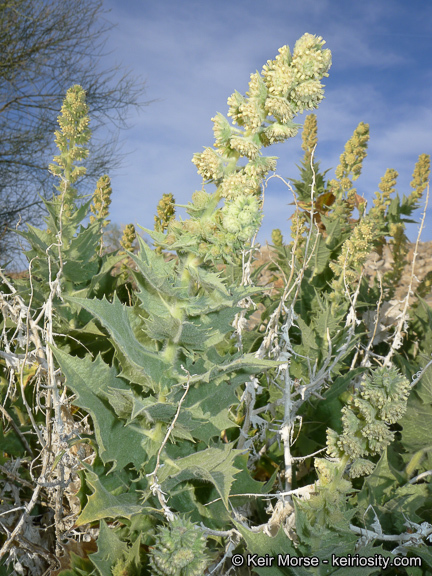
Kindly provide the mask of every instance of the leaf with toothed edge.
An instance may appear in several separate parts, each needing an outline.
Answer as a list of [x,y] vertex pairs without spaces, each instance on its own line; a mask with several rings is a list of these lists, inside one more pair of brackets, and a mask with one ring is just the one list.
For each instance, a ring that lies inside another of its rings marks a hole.
[[[89,358],[82,359],[73,357],[58,349],[53,349],[54,355],[66,377],[66,384],[78,396],[74,401],[75,405],[87,411],[92,417],[100,457],[105,464],[113,462],[111,470],[124,468],[127,464],[133,463],[138,469],[147,458],[147,454],[141,446],[142,434],[131,426],[124,426],[124,422],[118,418],[107,402],[107,394],[110,389],[128,389],[127,385],[117,377],[117,371],[103,362],[99,355],[93,363]],[[132,450],[125,450],[125,446],[133,446]]]
[[104,297],[101,301],[96,299],[90,300],[71,297],[67,298],[67,300],[80,305],[94,315],[100,321],[110,334],[113,340],[120,350],[137,369],[144,372],[148,377],[156,383],[160,381],[164,372],[170,368],[170,364],[164,360],[162,356],[144,347],[137,339],[133,333],[129,316],[132,312],[129,308],[121,303],[118,299],[115,294],[111,304]]

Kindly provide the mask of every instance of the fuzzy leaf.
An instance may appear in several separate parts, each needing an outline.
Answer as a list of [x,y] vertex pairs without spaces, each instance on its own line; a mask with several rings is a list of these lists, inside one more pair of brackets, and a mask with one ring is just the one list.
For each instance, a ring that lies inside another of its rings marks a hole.
[[45,231],[39,229],[28,224],[27,225],[28,230],[24,232],[20,231],[16,231],[19,235],[24,237],[30,244],[33,250],[37,252],[45,254],[46,250],[52,241],[52,236]]
[[[160,444],[160,438],[153,439],[154,428],[156,422],[168,424],[173,420],[177,406],[167,403],[156,402],[153,397],[141,398],[129,390],[110,389],[107,395],[109,401],[120,418],[127,419],[127,426],[135,419],[135,425],[130,427],[138,433],[142,434],[141,445],[147,453],[149,457],[157,452]],[[193,442],[194,440],[189,431],[191,426],[193,426],[193,420],[187,411],[182,411],[177,419],[175,427],[171,434],[174,439],[185,439]],[[143,425],[143,419],[148,423]]]
[[106,299],[100,300],[95,299],[89,300],[71,297],[66,300],[79,304],[98,318],[110,333],[114,341],[120,349],[124,356],[137,368],[145,373],[154,382],[159,382],[164,372],[169,369],[169,364],[159,355],[143,346],[139,342],[135,337],[132,329],[129,315],[133,312],[125,306],[121,304],[115,294],[111,304]]
[[[69,215],[66,220],[63,216],[62,227],[62,231],[63,237],[72,238],[75,234],[78,227],[87,215],[92,199],[82,204]],[[42,199],[49,214],[49,216],[46,220],[48,228],[57,233],[59,232],[59,228],[61,205],[57,197],[51,201]]]
[[191,427],[191,432],[195,438],[199,439],[208,444],[213,437],[220,434],[224,429],[235,427],[235,424],[228,418],[228,411],[230,407],[238,403],[238,399],[234,392],[234,387],[225,382],[221,382],[218,386],[196,386],[190,389],[186,398],[184,405],[193,417],[193,427]]
[[150,318],[145,321],[146,332],[149,337],[154,340],[163,341],[166,339],[174,340],[178,341],[179,334],[181,334],[183,326],[181,321],[169,315],[162,317],[158,316],[152,312],[151,313]]
[[325,226],[327,235],[326,244],[331,250],[335,250],[337,246],[341,245],[345,239],[348,233],[343,234],[343,228],[341,220],[336,218],[328,218],[322,214],[321,219]]
[[137,292],[137,296],[142,305],[142,308],[148,312],[160,317],[166,318],[171,317],[170,305],[173,300],[172,298],[169,299],[145,284],[142,280],[142,276],[135,274],[136,281],[139,288]]
[[251,496],[241,496],[244,494],[268,494],[277,478],[278,472],[276,469],[274,476],[267,483],[259,481],[252,478],[247,466],[248,462],[248,454],[240,454],[235,461],[235,465],[241,470],[235,477],[230,496],[230,501],[235,507],[238,502],[251,502]]
[[[99,267],[98,262],[95,260],[90,261],[76,260],[69,259],[64,263],[63,269],[64,277],[71,281],[73,281],[77,284],[84,284],[88,282],[95,276],[98,271]],[[80,282],[77,282],[79,278]]]
[[116,495],[107,490],[97,475],[91,471],[86,474],[86,481],[94,491],[92,495],[88,497],[88,501],[76,523],[79,526],[106,518],[130,518],[134,515],[142,512],[142,506],[139,502],[139,497],[136,492],[128,493],[121,493]]
[[84,262],[95,258],[97,248],[100,244],[100,223],[96,222],[90,224],[85,228],[81,226],[79,232],[71,240],[68,246],[65,247],[65,255],[71,259]]
[[128,549],[126,542],[121,541],[119,537],[115,534],[114,530],[108,528],[107,524],[102,520],[100,524],[100,529],[97,542],[98,548],[97,552],[88,556],[96,568],[100,576],[105,576],[111,573],[111,568],[114,563],[125,554],[127,553]]
[[103,296],[103,294],[108,294],[113,293],[114,283],[115,285],[115,279],[112,274],[113,269],[117,263],[124,259],[124,255],[112,253],[110,254],[106,254],[102,257],[100,266],[97,273],[93,275],[88,286],[83,290],[75,292],[74,295],[78,297],[89,297],[94,295],[99,298]]
[[387,514],[389,518],[391,517],[393,525],[398,532],[402,533],[406,530],[405,523],[407,517],[414,522],[420,523],[424,520],[416,512],[426,509],[430,509],[430,492],[428,486],[422,483],[413,485],[409,483],[399,487],[395,486],[394,497],[387,501],[382,508],[383,513]]
[[[281,527],[275,537],[271,537],[261,532],[253,532],[249,530],[242,524],[234,520],[237,529],[242,535],[246,543],[248,552],[250,554],[263,557],[267,554],[271,557],[277,558],[278,554],[285,558],[288,554],[292,557],[297,557],[298,554],[292,543],[285,534]],[[288,568],[278,566],[276,560],[271,567],[255,567],[253,572],[261,576],[285,576],[288,574],[294,574],[297,576],[308,576],[312,573],[308,569],[301,567],[296,567],[295,571]]]
[[71,356],[55,348],[53,352],[66,378],[67,386],[77,394],[77,398],[74,403],[88,412],[92,417],[100,457],[104,463],[113,462],[112,471],[116,468],[122,469],[131,461],[138,469],[147,456],[141,445],[142,435],[132,427],[125,427],[105,401],[109,388],[127,388],[125,384],[118,378],[115,369],[105,364],[99,355],[93,363],[89,358],[80,359]]
[[[234,427],[234,423],[228,417],[227,397],[228,399],[228,406],[238,401],[230,386],[221,383],[208,398],[200,398],[195,404],[188,407],[191,403],[191,399],[184,403],[172,433],[174,437],[188,438],[191,442],[195,438],[209,444],[210,440],[221,433],[224,429]],[[163,403],[157,401],[151,396],[144,398],[140,397],[128,390],[111,389],[107,395],[109,401],[118,415],[127,419],[128,424],[135,420],[145,418],[148,423],[148,427],[154,427],[156,422],[168,424],[173,420],[178,404],[169,398],[167,402]],[[147,440],[143,440],[143,446],[148,451]],[[141,433],[147,435],[148,428],[144,428]],[[188,395],[195,390],[191,389]]]
[[310,349],[319,350],[319,345],[318,347],[316,335],[313,330],[313,329],[308,326],[301,317],[298,317],[297,320],[298,325],[301,331],[302,337],[302,342],[307,354]]
[[138,238],[140,250],[138,255],[129,254],[137,266],[138,270],[144,277],[148,283],[157,293],[177,297],[181,288],[175,284],[177,279],[175,272],[175,266],[174,262],[166,262],[162,255],[158,254],[149,247],[139,235]]
[[364,511],[369,506],[382,505],[393,495],[394,491],[399,484],[398,479],[395,473],[391,468],[388,461],[387,450],[385,450],[371,475],[365,478],[364,484],[358,495],[358,501]]
[[313,264],[313,274],[317,275],[324,271],[329,261],[331,250],[327,247],[326,242],[322,236],[323,235],[319,235],[317,242],[316,248],[315,248],[312,260]]
[[[412,459],[417,454],[423,453],[424,454],[432,452],[432,441],[430,431],[432,427],[432,367],[429,367],[410,395],[407,406],[407,410],[404,416],[398,423],[402,425],[401,442],[408,454],[403,455],[404,460]],[[418,468],[421,472],[424,467]],[[425,361],[423,360],[423,366]]]
[[316,333],[321,336],[324,342],[327,343],[327,329],[332,335],[338,329],[340,320],[331,310],[331,306],[326,299],[323,304],[324,308],[318,313],[313,322]]
[[223,281],[220,277],[220,273],[210,272],[201,267],[196,268],[189,266],[188,270],[194,280],[201,286],[208,291],[216,291],[228,296],[229,293]]
[[[317,500],[321,495],[312,496],[316,503],[312,506],[310,501],[294,498],[296,532],[302,544],[312,551],[314,555],[322,559],[328,558],[332,553],[341,556],[353,552],[357,538],[349,528],[349,524],[355,514],[355,510],[347,508],[341,496],[335,491],[332,499],[328,497],[328,505],[322,498],[320,502],[320,507],[315,508]],[[320,509],[320,513],[316,515],[316,509]]]
[[321,401],[311,406],[311,411],[307,413],[311,420],[319,422],[319,427],[323,433],[325,429],[330,428],[341,434],[343,428],[342,423],[342,409],[346,403],[342,399],[345,392],[355,378],[368,370],[364,367],[357,367],[342,376],[337,377],[327,390],[322,393],[326,401]]
[[235,458],[242,451],[233,449],[231,444],[225,444],[220,448],[209,448],[186,457],[174,460],[168,459],[164,460],[164,466],[158,476],[159,483],[163,483],[163,489],[169,493],[178,483],[199,478],[214,485],[228,510],[228,498],[235,476],[239,471],[234,465]]
[[[283,361],[276,361],[257,358],[254,354],[245,354],[243,355],[220,364],[218,363],[204,373],[192,376],[189,380],[191,384],[199,381],[206,382],[210,382],[210,380],[222,375],[238,371],[243,371],[248,374],[252,374],[272,368],[274,368],[284,363]],[[185,384],[188,379],[185,377],[181,379]]]

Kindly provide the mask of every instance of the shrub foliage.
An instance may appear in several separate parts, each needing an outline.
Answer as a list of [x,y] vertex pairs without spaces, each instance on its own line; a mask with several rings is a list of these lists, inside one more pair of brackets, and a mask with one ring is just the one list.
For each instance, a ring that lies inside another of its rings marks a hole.
[[[67,92],[55,137],[59,152],[49,170],[58,179],[57,194],[46,203],[46,228],[27,227],[29,274],[13,280],[1,272],[2,331],[0,401],[0,540],[4,574],[119,575],[197,576],[201,574],[346,574],[337,559],[347,558],[365,574],[394,574],[391,562],[421,559],[422,565],[397,574],[432,574],[431,460],[432,390],[432,310],[424,299],[431,287],[427,277],[419,285],[414,276],[415,248],[409,289],[402,301],[394,298],[408,254],[405,224],[428,190],[430,159],[422,154],[414,170],[411,192],[402,198],[395,192],[397,172],[387,169],[370,208],[354,187],[367,152],[369,126],[361,122],[347,143],[333,179],[327,179],[314,156],[318,139],[315,114],[307,115],[303,130],[304,157],[298,179],[288,183],[296,204],[289,245],[276,229],[268,269],[282,281],[271,287],[260,287],[254,239],[262,218],[262,191],[278,159],[263,155],[261,149],[295,136],[300,126],[293,121],[297,114],[315,109],[323,98],[322,80],[330,69],[331,55],[321,39],[305,33],[291,52],[287,46],[251,78],[246,96],[236,92],[228,99],[230,120],[219,113],[213,118],[215,143],[192,158],[204,182],[187,206],[188,219],[176,218],[174,198],[167,193],[159,203],[150,247],[128,225],[119,250],[107,253],[103,244],[111,192],[109,176],[101,176],[92,199],[80,197],[74,183],[84,173],[90,132],[84,91],[76,85]],[[363,274],[370,253],[380,254],[389,246],[395,259],[392,270],[372,280]]]

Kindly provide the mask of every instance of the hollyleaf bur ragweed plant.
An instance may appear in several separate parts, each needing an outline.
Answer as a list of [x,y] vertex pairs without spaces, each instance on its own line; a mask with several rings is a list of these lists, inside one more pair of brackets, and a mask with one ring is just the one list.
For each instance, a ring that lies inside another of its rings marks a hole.
[[[104,254],[102,241],[112,189],[107,175],[99,180],[93,200],[80,199],[76,188],[90,135],[84,90],[74,86],[66,96],[56,140],[60,153],[49,170],[60,179],[58,194],[47,204],[47,230],[29,227],[25,237],[30,244],[28,277],[13,282],[2,274],[3,332],[1,402],[1,557],[7,560],[8,573],[42,574],[51,567],[63,576],[240,574],[340,574],[339,568],[323,562],[334,556],[421,557],[424,570],[432,570],[431,537],[430,436],[417,433],[432,424],[431,386],[432,310],[422,298],[413,299],[414,263],[408,293],[383,329],[380,313],[395,296],[404,267],[396,262],[393,273],[369,282],[363,271],[369,255],[390,245],[395,259],[407,256],[404,223],[428,188],[429,157],[422,155],[415,169],[410,197],[395,197],[396,172],[387,170],[370,211],[354,186],[366,155],[369,127],[361,122],[346,146],[334,179],[327,181],[314,157],[318,139],[315,115],[307,116],[303,132],[304,160],[292,189],[296,208],[291,227],[292,243],[285,245],[282,230],[274,231],[269,270],[284,281],[279,289],[259,286],[261,268],[253,270],[253,240],[262,220],[262,186],[276,167],[276,158],[263,156],[261,149],[296,135],[295,115],[318,107],[332,57],[321,39],[306,33],[295,45],[292,55],[287,45],[258,73],[252,74],[246,96],[236,92],[228,99],[228,119],[219,113],[213,118],[215,144],[192,158],[204,182],[186,207],[189,219],[176,218],[173,194],[165,194],[157,206],[152,248],[128,225],[117,253]],[[232,555],[282,556],[287,564],[231,566]],[[383,573],[369,562],[362,574]],[[264,310],[260,318],[251,314],[254,306]],[[427,279],[418,286],[427,296]],[[317,557],[318,568],[306,561]]]
[[[396,263],[397,274],[377,275],[372,283],[364,275],[364,265],[371,252],[381,253],[387,243],[396,260],[401,252],[399,246],[406,246],[403,215],[409,216],[427,186],[430,170],[430,157],[421,155],[414,171],[413,191],[408,198],[393,198],[395,171],[387,171],[371,209],[367,212],[366,201],[352,188],[352,181],[359,176],[369,127],[361,123],[347,145],[334,179],[326,182],[311,149],[317,142],[316,117],[312,115],[306,119],[303,137],[304,159],[300,168],[301,181],[293,180],[296,209],[291,229],[293,240],[288,247],[280,243],[280,235],[275,233],[274,252],[277,260],[270,267],[284,276],[284,286],[267,298],[259,337],[252,342],[262,357],[269,351],[271,357],[280,359],[283,353],[289,361],[282,373],[268,388],[271,401],[263,414],[271,415],[270,423],[285,422],[285,490],[300,478],[313,478],[317,472],[319,489],[308,501],[293,499],[294,512],[290,514],[290,504],[285,505],[285,515],[291,518],[293,535],[305,555],[317,553],[323,559],[338,548],[343,555],[361,550],[366,555],[383,552],[378,548],[368,549],[372,542],[383,540],[394,543],[388,552],[418,555],[430,564],[431,557],[426,548],[432,529],[429,511],[430,490],[417,482],[431,475],[426,456],[429,443],[424,438],[413,447],[414,427],[406,425],[402,430],[395,422],[407,422],[407,414],[414,415],[409,403],[430,379],[431,349],[428,337],[431,327],[430,309],[423,300],[414,298],[414,267],[418,241],[411,266],[409,286],[402,300],[394,300],[403,267]],[[383,331],[380,310],[389,306],[389,301],[398,310]],[[383,471],[397,465],[392,473],[384,474],[393,489],[391,497],[383,495]],[[324,445],[328,457],[313,460],[304,456],[318,451]],[[429,422],[430,399],[426,394],[423,409],[427,415],[423,425]],[[424,495],[423,501],[411,497],[411,506],[403,498],[407,493]],[[356,478],[368,476],[358,497],[353,490],[362,486]],[[274,440],[269,434],[265,449],[271,453]],[[414,345],[412,336],[407,338],[413,328],[420,337]],[[327,427],[327,442],[322,442],[322,435]],[[365,524],[361,514],[367,514],[369,524]],[[415,526],[405,518],[417,518]],[[417,534],[412,539],[408,535],[412,529]],[[394,534],[384,536],[384,525],[389,532]],[[352,217],[356,207],[359,218]],[[416,469],[422,473],[411,478]],[[405,470],[401,460],[409,462]],[[393,515],[389,518],[389,505]]]
[[[296,44],[292,56],[287,46],[281,48],[275,60],[267,62],[261,73],[252,73],[246,97],[236,92],[228,99],[229,109],[228,116],[232,118],[234,126],[220,112],[212,119],[215,138],[214,146],[194,155],[193,161],[203,179],[203,189],[195,192],[187,209],[190,219],[185,221],[171,220],[164,235],[165,228],[149,233],[160,248],[172,250],[186,249],[206,261],[214,262],[221,259],[232,260],[240,253],[244,245],[258,230],[261,220],[261,185],[267,174],[276,169],[276,158],[263,156],[260,149],[276,142],[281,142],[296,135],[300,126],[292,121],[302,111],[316,109],[323,97],[322,78],[326,76],[331,63],[330,51],[323,48],[324,40],[306,33]],[[205,183],[216,185],[216,191],[210,194],[204,190]],[[223,198],[224,204],[223,208],[217,208]]]
[[[12,282],[1,272],[2,339],[1,428],[2,525],[0,557],[21,573],[25,570],[35,574],[43,573],[48,565],[56,565],[55,553],[60,554],[63,536],[74,524],[74,516],[79,510],[79,499],[75,496],[81,459],[92,458],[92,431],[84,414],[76,412],[64,387],[64,378],[55,366],[52,350],[54,343],[73,354],[112,354],[112,348],[89,314],[65,301],[67,294],[78,294],[85,298],[122,293],[122,286],[111,273],[114,265],[125,257],[114,254],[102,256],[100,248],[111,192],[109,177],[100,178],[93,199],[82,204],[74,184],[86,171],[79,163],[87,157],[86,145],[90,137],[89,124],[84,91],[77,85],[68,91],[59,119],[60,130],[54,136],[60,152],[49,169],[59,179],[58,194],[45,203],[47,209],[46,230],[41,230],[31,226],[22,235],[31,247],[26,253],[29,263],[29,274]],[[91,210],[90,224],[84,227],[80,224]],[[21,537],[30,543],[22,548]]]

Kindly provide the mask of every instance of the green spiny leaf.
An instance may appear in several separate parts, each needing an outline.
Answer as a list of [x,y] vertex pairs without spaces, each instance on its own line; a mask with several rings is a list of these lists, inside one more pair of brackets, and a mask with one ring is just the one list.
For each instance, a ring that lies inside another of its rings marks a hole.
[[[234,523],[238,531],[242,534],[247,546],[248,553],[262,557],[267,556],[277,558],[279,554],[285,558],[288,554],[292,557],[297,557],[298,553],[284,532],[281,527],[273,538],[262,532],[253,532],[234,520]],[[260,576],[285,576],[290,573],[296,576],[310,576],[311,572],[307,569],[302,567],[296,567],[294,571],[279,566],[274,561],[271,567],[257,567],[253,570]]]
[[126,543],[122,541],[112,529],[108,528],[107,524],[102,520],[100,524],[100,530],[97,542],[98,550],[96,553],[90,555],[90,559],[96,568],[100,576],[105,576],[111,573],[111,568],[118,559],[128,552],[128,547]]
[[93,363],[89,358],[82,359],[73,357],[58,349],[54,349],[53,352],[66,378],[67,386],[77,394],[76,405],[86,410],[92,417],[100,457],[104,463],[113,462],[112,471],[116,468],[122,469],[131,461],[138,469],[145,460],[147,456],[141,445],[142,436],[131,426],[125,427],[106,403],[107,394],[110,388],[127,389],[126,385],[117,377],[116,370],[103,362],[99,355]]
[[176,285],[175,261],[166,262],[162,255],[158,254],[149,247],[139,235],[138,239],[140,250],[138,254],[130,254],[136,265],[139,271],[144,277],[150,286],[159,294],[177,297],[180,287]]
[[[79,526],[106,518],[130,518],[134,515],[142,513],[142,506],[139,502],[139,496],[137,492],[130,492],[115,494],[111,493],[104,485],[102,480],[93,472],[87,472],[86,477],[86,482],[90,485],[94,492],[88,497],[88,501],[76,523]],[[124,489],[128,488],[125,485]]]
[[165,460],[164,466],[158,475],[158,479],[168,493],[178,484],[187,480],[199,478],[214,485],[228,510],[228,498],[235,476],[240,470],[234,466],[235,457],[242,452],[239,450],[234,450],[231,444],[225,444],[221,447],[215,447],[204,450],[186,457],[174,460]]
[[156,383],[160,382],[165,371],[169,370],[169,364],[164,360],[162,356],[144,347],[135,337],[131,327],[130,314],[132,314],[131,309],[120,303],[115,294],[111,304],[105,298],[102,300],[89,300],[70,297],[66,300],[79,304],[98,318],[109,332],[115,343],[120,349],[123,355],[137,368],[149,377],[150,380]]

